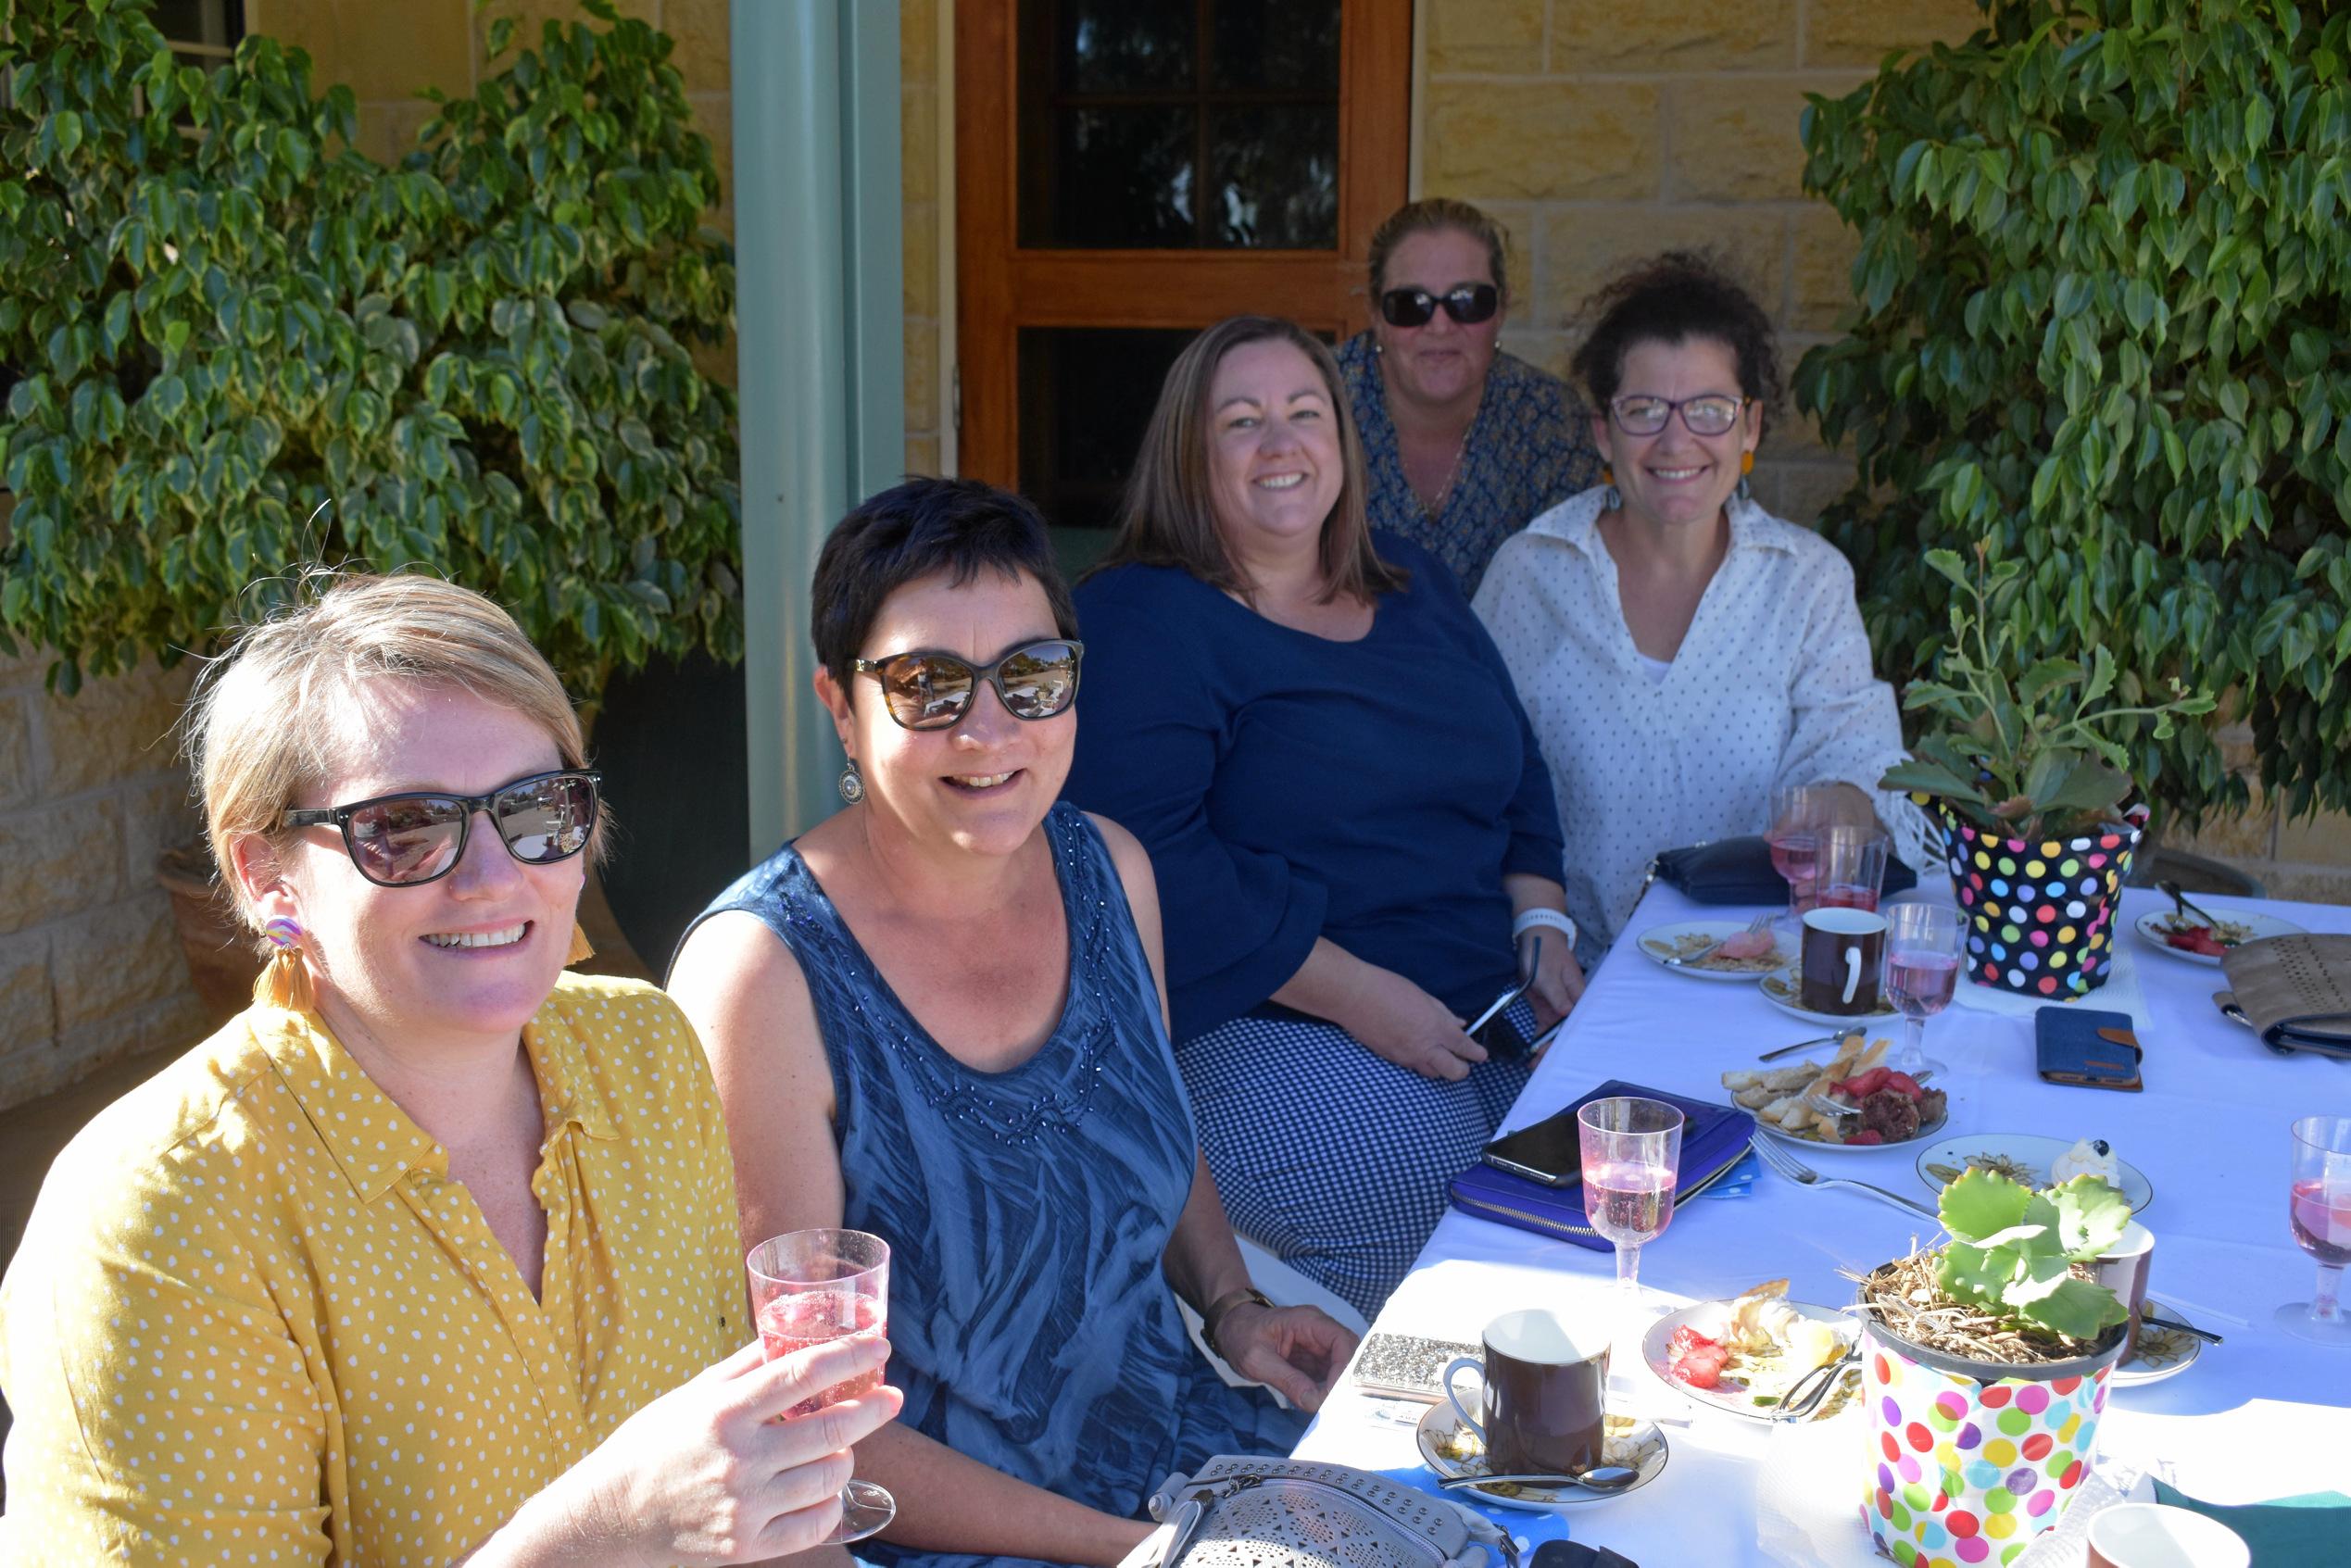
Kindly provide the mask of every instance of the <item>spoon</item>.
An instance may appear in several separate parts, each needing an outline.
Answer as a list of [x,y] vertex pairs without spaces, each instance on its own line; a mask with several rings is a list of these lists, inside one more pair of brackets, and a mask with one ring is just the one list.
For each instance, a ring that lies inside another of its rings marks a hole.
[[2141,1322],[2144,1325],[2167,1331],[2182,1333],[2216,1346],[2223,1343],[2223,1336],[2208,1330],[2202,1329],[2177,1320],[2143,1312]]
[[1835,1045],[1841,1052],[1848,1037],[1858,1037],[1864,1031],[1854,1026],[1829,1035],[1801,1041],[1793,1045],[1780,1047],[1761,1054],[1756,1060],[1766,1061],[1801,1050],[1825,1045]]
[[1550,1474],[1474,1474],[1440,1479],[1440,1488],[1477,1487],[1494,1485],[1539,1486],[1548,1487],[1573,1486],[1603,1493],[1623,1490],[1640,1478],[1639,1469],[1621,1466],[1596,1466],[1578,1475]]
[[2158,890],[2172,897],[2179,911],[2183,918],[2192,915],[2202,922],[2207,928],[2217,932],[2219,924],[2217,919],[2187,899],[2179,883],[2175,880],[2164,879],[2157,882]]

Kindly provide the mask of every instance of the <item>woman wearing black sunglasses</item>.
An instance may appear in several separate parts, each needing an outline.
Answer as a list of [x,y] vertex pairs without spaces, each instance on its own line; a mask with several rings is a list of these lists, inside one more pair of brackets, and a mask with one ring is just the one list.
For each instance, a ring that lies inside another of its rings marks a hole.
[[407,576],[343,579],[311,603],[252,629],[208,671],[187,721],[211,842],[236,910],[273,953],[251,1010],[94,1121],[57,1160],[0,1293],[0,1383],[13,1414],[0,1559],[21,1562],[728,1563],[766,1559],[824,1540],[856,1442],[889,1418],[894,1390],[787,1418],[798,1401],[879,1366],[887,1350],[852,1339],[766,1364],[748,1323],[729,1153],[715,1089],[679,1010],[647,985],[562,973],[582,948],[573,914],[602,823],[579,725],[553,672],[497,605],[446,582]]
[[1474,594],[1498,545],[1538,514],[1597,481],[1598,459],[1574,395],[1557,379],[1498,348],[1498,337],[1511,302],[1502,231],[1489,216],[1465,202],[1433,197],[1401,207],[1376,231],[1370,252],[1373,325],[1339,347],[1352,408],[1363,436],[1371,524],[1414,541],[1445,561],[1465,595]]
[[723,892],[683,943],[670,984],[701,1031],[724,1098],[741,1179],[745,1237],[839,1224],[879,1235],[893,1248],[888,1323],[904,1417],[860,1447],[859,1467],[898,1499],[897,1523],[858,1550],[874,1562],[949,1568],[1037,1562],[1114,1564],[1149,1532],[1137,1514],[1153,1486],[1216,1452],[1287,1452],[1302,1428],[1261,1391],[1227,1388],[1186,1336],[1175,1295],[1190,1299],[1225,1360],[1312,1410],[1349,1359],[1353,1339],[1320,1311],[1274,1308],[1253,1289],[1198,1147],[1164,1028],[1157,898],[1150,862],[1129,834],[1056,801],[1073,752],[1082,648],[1042,521],[1021,498],[974,482],[917,480],[863,501],[826,540],[811,587],[816,684],[850,760],[840,783],[847,804]]

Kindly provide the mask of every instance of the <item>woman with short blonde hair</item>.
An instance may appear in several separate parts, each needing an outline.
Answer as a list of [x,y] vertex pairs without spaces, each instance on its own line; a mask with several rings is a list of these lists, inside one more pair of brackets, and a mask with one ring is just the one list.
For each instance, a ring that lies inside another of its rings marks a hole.
[[348,577],[246,633],[207,671],[187,718],[210,837],[239,913],[273,953],[251,1009],[92,1122],[54,1164],[0,1292],[0,1382],[12,1412],[0,1558],[25,1562],[726,1563],[820,1546],[838,1517],[849,1444],[887,1421],[894,1391],[785,1419],[800,1401],[879,1367],[886,1349],[857,1338],[766,1364],[748,1326],[731,1162],[715,1090],[684,1017],[649,985],[562,973],[578,945],[574,912],[601,822],[599,788],[559,682],[501,608],[475,593],[426,577]]

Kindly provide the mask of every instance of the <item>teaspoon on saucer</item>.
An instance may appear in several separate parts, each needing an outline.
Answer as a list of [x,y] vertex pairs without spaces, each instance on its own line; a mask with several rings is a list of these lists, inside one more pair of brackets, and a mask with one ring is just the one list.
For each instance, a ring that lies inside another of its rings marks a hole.
[[1441,1479],[1439,1486],[1446,1489],[1500,1485],[1537,1486],[1549,1487],[1574,1486],[1599,1492],[1609,1492],[1624,1489],[1639,1478],[1640,1473],[1637,1469],[1620,1466],[1597,1466],[1578,1475],[1552,1474],[1474,1474]]

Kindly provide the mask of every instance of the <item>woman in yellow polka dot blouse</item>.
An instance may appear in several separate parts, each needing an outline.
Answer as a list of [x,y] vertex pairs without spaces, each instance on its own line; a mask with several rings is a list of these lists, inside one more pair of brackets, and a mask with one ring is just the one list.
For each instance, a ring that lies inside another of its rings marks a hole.
[[765,1365],[748,1326],[732,1166],[714,1085],[683,1015],[650,986],[563,974],[599,803],[577,722],[554,675],[502,610],[476,594],[423,577],[346,579],[307,606],[253,629],[207,675],[188,721],[213,847],[241,914],[275,949],[250,1010],[99,1116],[57,1160],[0,1293],[0,1386],[12,1411],[0,1562],[31,1563],[320,1564],[730,1563],[788,1554],[824,1539],[858,1441],[895,1413],[895,1389],[779,1422],[798,1399],[873,1368],[886,1352],[849,1340]]

